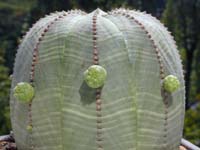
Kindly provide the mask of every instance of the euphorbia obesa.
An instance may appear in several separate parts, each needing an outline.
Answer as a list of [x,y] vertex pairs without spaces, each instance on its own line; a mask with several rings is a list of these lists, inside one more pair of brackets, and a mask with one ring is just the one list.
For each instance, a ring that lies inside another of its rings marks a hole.
[[172,37],[163,25],[155,18],[147,14],[132,10],[118,9],[106,13],[98,9],[88,14],[78,10],[66,12],[56,12],[38,21],[29,31],[24,38],[17,53],[14,69],[10,102],[12,125],[18,150],[135,150],[178,150],[182,135],[184,112],[184,85],[183,72],[180,58],[174,41]]

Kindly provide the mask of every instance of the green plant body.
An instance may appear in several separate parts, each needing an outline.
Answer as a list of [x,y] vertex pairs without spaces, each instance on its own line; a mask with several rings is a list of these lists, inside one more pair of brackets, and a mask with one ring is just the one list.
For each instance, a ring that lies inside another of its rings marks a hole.
[[[24,38],[18,50],[15,62],[12,84],[12,90],[16,87],[18,83],[25,82],[33,85],[35,93],[32,102],[22,103],[14,97],[14,93],[11,89],[10,101],[12,126],[18,150],[92,150],[96,149],[101,150],[178,150],[182,136],[184,112],[185,109],[184,94],[185,93],[183,72],[180,58],[172,37],[166,29],[158,20],[147,14],[137,11],[121,9],[117,9],[107,13],[98,9],[88,14],[78,10],[66,12],[56,12],[38,21],[29,31]],[[172,75],[179,83],[178,90],[169,92],[163,89],[163,81],[168,75]]]

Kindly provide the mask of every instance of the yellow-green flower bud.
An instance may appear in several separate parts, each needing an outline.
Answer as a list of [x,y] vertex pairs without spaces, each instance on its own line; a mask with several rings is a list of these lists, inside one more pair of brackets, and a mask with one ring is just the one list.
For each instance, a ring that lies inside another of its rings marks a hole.
[[32,132],[32,126],[31,125],[27,125],[26,129],[28,132]]
[[30,84],[26,82],[21,82],[17,84],[14,89],[14,97],[21,102],[27,103],[31,101],[34,95],[34,89],[31,84]]
[[84,73],[84,79],[88,86],[92,88],[98,88],[104,85],[104,83],[106,79],[107,73],[105,69],[101,66],[97,65],[93,65],[89,67]]
[[180,82],[176,76],[172,75],[169,75],[165,77],[163,82],[163,86],[164,90],[165,90],[170,93],[175,92],[180,86]]

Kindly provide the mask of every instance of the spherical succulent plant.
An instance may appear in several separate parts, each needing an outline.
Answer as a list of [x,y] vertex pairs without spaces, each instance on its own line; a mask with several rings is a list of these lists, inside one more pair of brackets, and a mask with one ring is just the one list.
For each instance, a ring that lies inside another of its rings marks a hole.
[[107,13],[98,9],[93,12],[88,14],[78,10],[66,12],[56,12],[38,21],[25,36],[21,44],[17,53],[14,69],[10,102],[12,126],[18,150],[134,150],[178,150],[182,135],[184,112],[184,83],[183,72],[180,58],[174,41],[172,37],[163,25],[155,18],[147,14],[138,11],[121,9],[117,9]]

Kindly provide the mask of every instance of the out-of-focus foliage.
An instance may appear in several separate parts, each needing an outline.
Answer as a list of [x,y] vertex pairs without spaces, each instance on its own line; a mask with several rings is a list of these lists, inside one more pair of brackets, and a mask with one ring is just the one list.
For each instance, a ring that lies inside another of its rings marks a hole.
[[[0,21],[0,49],[5,52],[5,57],[6,61],[5,62],[6,66],[10,68],[10,71],[12,67],[13,69],[13,65],[14,57],[16,52],[16,48],[19,42],[19,40],[18,38],[20,37],[24,26],[22,26],[23,24],[23,22],[25,22],[29,11],[30,11],[31,6],[27,5],[30,4],[28,3],[29,1],[23,3],[22,1],[18,0],[20,2],[17,2],[13,0],[14,1],[4,2],[0,2],[0,18],[2,18]],[[32,2],[30,3],[31,5],[32,3]]]
[[175,37],[178,45],[183,62],[185,71],[186,91],[187,108],[185,126],[184,134],[187,139],[192,141],[200,145],[200,88],[200,1],[198,0],[168,0],[166,9],[163,15],[163,20],[164,22]]
[[8,98],[10,85],[10,81],[8,77],[8,69],[3,65],[4,61],[4,60],[0,55],[0,124],[1,126],[0,130],[0,134],[4,133],[4,134],[9,131],[10,127],[10,122],[9,111]]
[[185,134],[185,138],[190,140],[192,142],[198,145],[200,145],[200,114],[199,116],[200,112],[200,104],[198,104],[198,105],[191,109],[186,112],[185,122],[185,126],[184,130]]

